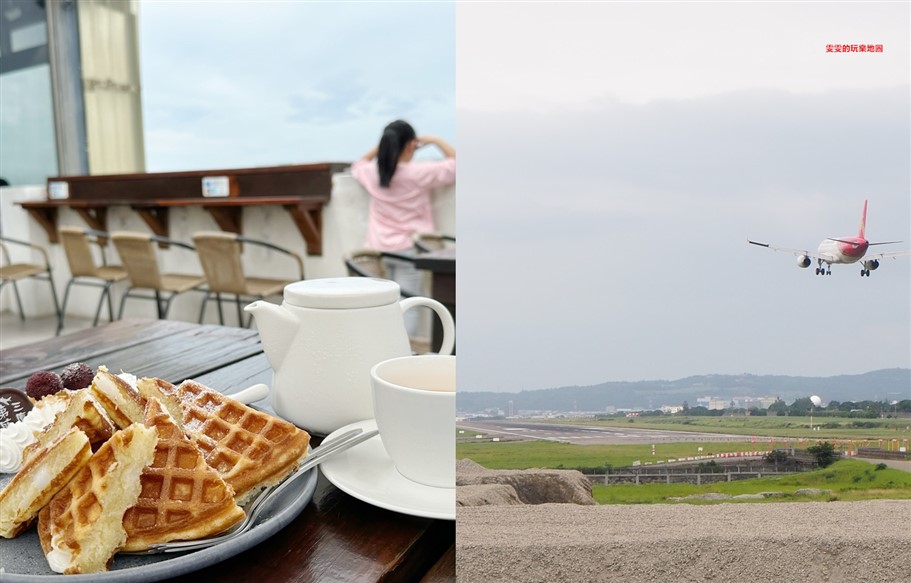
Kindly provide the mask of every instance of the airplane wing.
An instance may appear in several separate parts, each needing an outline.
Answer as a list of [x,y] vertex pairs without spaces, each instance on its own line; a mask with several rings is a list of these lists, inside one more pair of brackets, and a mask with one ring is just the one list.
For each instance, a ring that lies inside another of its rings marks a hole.
[[911,255],[911,250],[905,250],[907,251],[890,252],[871,255],[866,256],[865,259],[888,259],[886,258],[896,259],[900,257],[907,256]]
[[791,253],[795,255],[803,255],[815,259],[821,259],[826,260],[830,257],[821,256],[820,254],[806,250],[790,248],[772,245],[771,244],[748,240],[748,243],[773,250],[774,251],[781,251]]

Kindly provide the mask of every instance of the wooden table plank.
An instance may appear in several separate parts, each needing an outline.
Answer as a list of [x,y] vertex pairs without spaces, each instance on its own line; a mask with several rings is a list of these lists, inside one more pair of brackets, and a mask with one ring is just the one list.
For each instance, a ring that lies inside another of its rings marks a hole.
[[244,359],[205,374],[192,379],[228,395],[235,393],[254,384],[261,383],[271,386],[272,378],[272,370],[264,353],[260,353]]
[[[140,376],[155,376],[174,382],[198,376],[261,352],[258,333],[254,330],[170,321],[153,320],[128,325],[125,330],[115,324],[101,328],[96,328],[80,331],[66,337],[69,341],[64,343],[62,338],[3,351],[0,356],[3,366],[0,382],[7,385],[23,385],[28,376],[37,370],[51,370],[58,372],[69,363],[82,361],[94,368],[104,364],[113,372],[127,372]],[[107,334],[108,328],[115,328],[116,334]],[[144,327],[150,330],[148,334],[142,331]]]
[[70,363],[102,358],[106,354],[119,350],[123,350],[186,330],[193,325],[184,322],[165,320],[126,319],[100,327],[82,330],[41,342],[20,346],[0,351],[0,383],[6,385],[26,378],[38,370],[58,370]]
[[455,576],[455,545],[452,545],[420,581],[420,583],[454,583],[456,579]]

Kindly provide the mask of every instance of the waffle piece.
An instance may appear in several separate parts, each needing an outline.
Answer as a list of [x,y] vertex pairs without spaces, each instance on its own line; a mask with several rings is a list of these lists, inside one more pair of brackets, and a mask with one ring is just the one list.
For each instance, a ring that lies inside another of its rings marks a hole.
[[156,544],[172,541],[202,538],[222,532],[244,518],[244,511],[234,502],[234,492],[215,471],[207,465],[201,453],[178,426],[158,399],[152,397],[147,404],[145,426],[157,428],[158,437],[153,463],[145,468],[140,478],[141,490],[137,503],[125,512],[123,523],[127,536],[124,551],[138,551],[145,550]]
[[233,487],[238,504],[243,504],[261,488],[279,482],[296,467],[306,454],[310,438],[309,434],[286,421],[251,408],[197,382],[188,380],[176,386],[159,379],[141,379],[138,384],[139,390],[148,397],[156,392],[172,401],[182,412],[184,429],[204,455],[206,462],[220,474],[225,481]]
[[37,441],[25,448],[22,459],[26,460],[36,452],[47,447],[69,431],[74,426],[85,433],[94,448],[109,439],[115,429],[111,421],[88,389],[82,389],[75,391],[70,391],[67,408],[57,414],[52,424],[35,435]]
[[39,514],[38,531],[40,542],[52,571],[66,573],[86,573],[104,571],[115,553],[126,541],[126,532],[123,526],[123,517],[126,510],[135,504],[140,494],[140,476],[144,468],[152,463],[157,439],[157,430],[138,424],[116,432],[88,461],[85,465]]
[[0,493],[0,537],[13,538],[25,530],[38,514],[41,509],[51,500],[88,461],[92,454],[88,438],[85,433],[77,428],[73,428],[47,447],[42,449],[27,462]]
[[117,427],[123,429],[133,423],[144,423],[146,402],[144,397],[128,383],[116,375],[110,373],[106,367],[100,365],[90,389],[97,400],[103,407],[107,414]]

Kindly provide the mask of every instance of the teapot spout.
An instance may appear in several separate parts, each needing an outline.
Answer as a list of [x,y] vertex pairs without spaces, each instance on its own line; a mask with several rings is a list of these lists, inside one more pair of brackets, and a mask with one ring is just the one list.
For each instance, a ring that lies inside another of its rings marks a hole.
[[272,369],[278,371],[286,356],[299,327],[299,323],[296,316],[283,307],[262,300],[258,300],[246,306],[244,310],[254,316],[259,333],[262,340],[263,349]]

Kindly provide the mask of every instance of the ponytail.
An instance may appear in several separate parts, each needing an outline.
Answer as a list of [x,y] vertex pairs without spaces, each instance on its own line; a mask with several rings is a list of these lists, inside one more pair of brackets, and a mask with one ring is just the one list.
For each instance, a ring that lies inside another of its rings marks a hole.
[[400,156],[405,145],[417,136],[414,130],[406,121],[398,120],[387,125],[379,142],[377,157],[380,187],[388,188],[397,166]]

